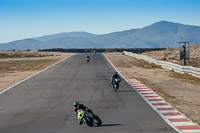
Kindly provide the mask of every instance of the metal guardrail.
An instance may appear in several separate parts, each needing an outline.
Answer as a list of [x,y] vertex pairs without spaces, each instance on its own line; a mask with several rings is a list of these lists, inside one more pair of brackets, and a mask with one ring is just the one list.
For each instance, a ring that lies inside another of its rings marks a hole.
[[157,65],[159,65],[163,67],[164,68],[172,70],[176,72],[184,74],[185,73],[190,74],[196,77],[200,78],[200,68],[198,68],[190,66],[183,66],[169,62],[163,61],[159,61],[155,59],[141,55],[137,55],[139,54],[129,52],[123,51],[124,54],[138,59],[142,59],[148,62],[153,63]]

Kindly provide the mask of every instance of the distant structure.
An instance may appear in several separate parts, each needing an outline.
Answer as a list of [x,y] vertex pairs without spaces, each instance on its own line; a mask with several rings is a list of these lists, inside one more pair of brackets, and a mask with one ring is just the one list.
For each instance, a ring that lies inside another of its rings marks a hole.
[[182,48],[180,52],[180,59],[183,59],[184,61],[184,66],[186,66],[186,60],[190,58],[189,44],[191,41],[188,41],[184,42],[176,42],[179,43],[179,47],[183,47]]

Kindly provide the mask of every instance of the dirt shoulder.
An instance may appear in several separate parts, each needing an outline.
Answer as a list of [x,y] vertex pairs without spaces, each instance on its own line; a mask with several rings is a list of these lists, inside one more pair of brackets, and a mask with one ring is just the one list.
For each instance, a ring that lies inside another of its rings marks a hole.
[[107,53],[105,54],[108,58],[119,71],[127,78],[133,78],[139,80],[139,81],[147,86],[152,89],[161,96],[168,102],[195,122],[199,124],[200,124],[200,79],[192,76],[188,75],[179,74],[169,70],[161,68],[162,67],[152,64],[151,64],[142,60],[138,60],[132,57],[127,56],[122,53]]
[[0,54],[3,55],[0,59],[0,91],[7,88],[20,81],[32,75],[37,72],[42,70],[51,65],[73,54],[71,53],[60,53],[52,52],[46,53],[48,52],[25,51],[16,52],[10,51],[0,51]]

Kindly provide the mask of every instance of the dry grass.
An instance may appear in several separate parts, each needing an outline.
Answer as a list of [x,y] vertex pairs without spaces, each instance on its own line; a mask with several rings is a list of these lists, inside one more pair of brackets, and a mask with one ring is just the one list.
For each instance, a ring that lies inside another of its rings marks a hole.
[[168,74],[170,75],[168,76],[172,76],[171,77],[179,79],[183,81],[184,82],[186,82],[200,86],[200,78],[195,77],[189,74],[181,74],[176,72],[172,72]]
[[63,57],[59,58],[54,58],[62,55],[58,55],[58,53],[52,53],[38,52],[34,50],[32,51],[0,51],[0,64],[1,62],[0,69],[0,74],[7,73],[19,72],[28,71],[39,71],[56,62],[60,60]]
[[[141,54],[158,60],[168,61],[176,64],[183,65],[183,60],[180,60],[180,50],[182,50],[182,48],[174,48],[172,49],[168,49],[160,51],[157,51],[145,52]],[[190,58],[187,62],[188,67],[189,66],[198,67],[200,68],[200,55],[199,57],[200,49],[200,44],[196,44],[198,45],[190,46],[189,51],[190,49]]]
[[0,91],[24,79],[37,72],[42,70],[51,65],[61,60],[62,59],[74,54],[68,53],[48,52],[27,51],[0,51],[0,57],[1,55],[0,62]]
[[[158,65],[144,61],[145,60],[136,60],[132,61],[132,59],[131,61],[132,57],[128,57],[127,55],[128,60],[118,60],[113,62],[116,67],[120,67],[129,68],[133,66],[144,67],[142,68],[150,69],[155,68],[162,69],[162,67]],[[115,54],[116,56],[124,56],[124,54],[122,53],[112,53]],[[119,57],[115,57],[117,58]]]
[[0,51],[0,59],[5,58],[26,58],[41,57],[54,56],[54,54],[44,53],[39,52],[35,51]]
[[5,61],[1,62],[0,69],[0,74],[5,73],[10,73],[18,71],[20,72],[27,71],[37,71],[37,70],[39,71],[54,63],[58,61],[58,59],[44,59],[42,60],[28,60],[8,61],[10,62]]

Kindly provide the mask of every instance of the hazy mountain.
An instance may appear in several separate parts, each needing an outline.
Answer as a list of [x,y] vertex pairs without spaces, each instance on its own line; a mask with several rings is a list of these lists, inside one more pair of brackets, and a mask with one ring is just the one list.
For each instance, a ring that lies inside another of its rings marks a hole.
[[103,47],[119,47],[140,48],[151,48],[170,47],[178,47],[178,44],[175,42],[182,41],[192,41],[192,45],[200,42],[200,37],[199,39],[200,31],[200,27],[194,26],[184,25],[165,21],[161,21],[148,26],[141,29],[134,29],[126,31],[112,33],[105,35],[97,36],[92,38],[93,42],[101,42]]
[[40,48],[41,46],[41,42],[33,39],[22,39],[24,40],[19,40],[8,43],[6,43],[0,44],[0,50],[11,50],[15,49],[18,50],[31,49]]
[[21,40],[8,43],[0,44],[0,50],[11,49],[36,49],[41,48],[39,49],[56,48],[122,48],[120,47],[129,48],[151,48],[172,47],[176,47],[180,46],[175,42],[182,41],[192,41],[191,45],[192,44],[200,43],[200,27],[196,26],[186,25],[164,21],[160,21],[149,26],[147,26],[141,29],[133,29],[119,32],[109,33],[111,34],[96,35],[84,32],[78,32],[62,33],[51,35],[28,39]]
[[48,35],[40,37],[32,38],[39,41],[46,41],[62,37],[75,37],[86,38],[95,36],[97,35],[93,34],[81,31],[82,32],[74,32],[64,33],[66,32],[50,35]]

